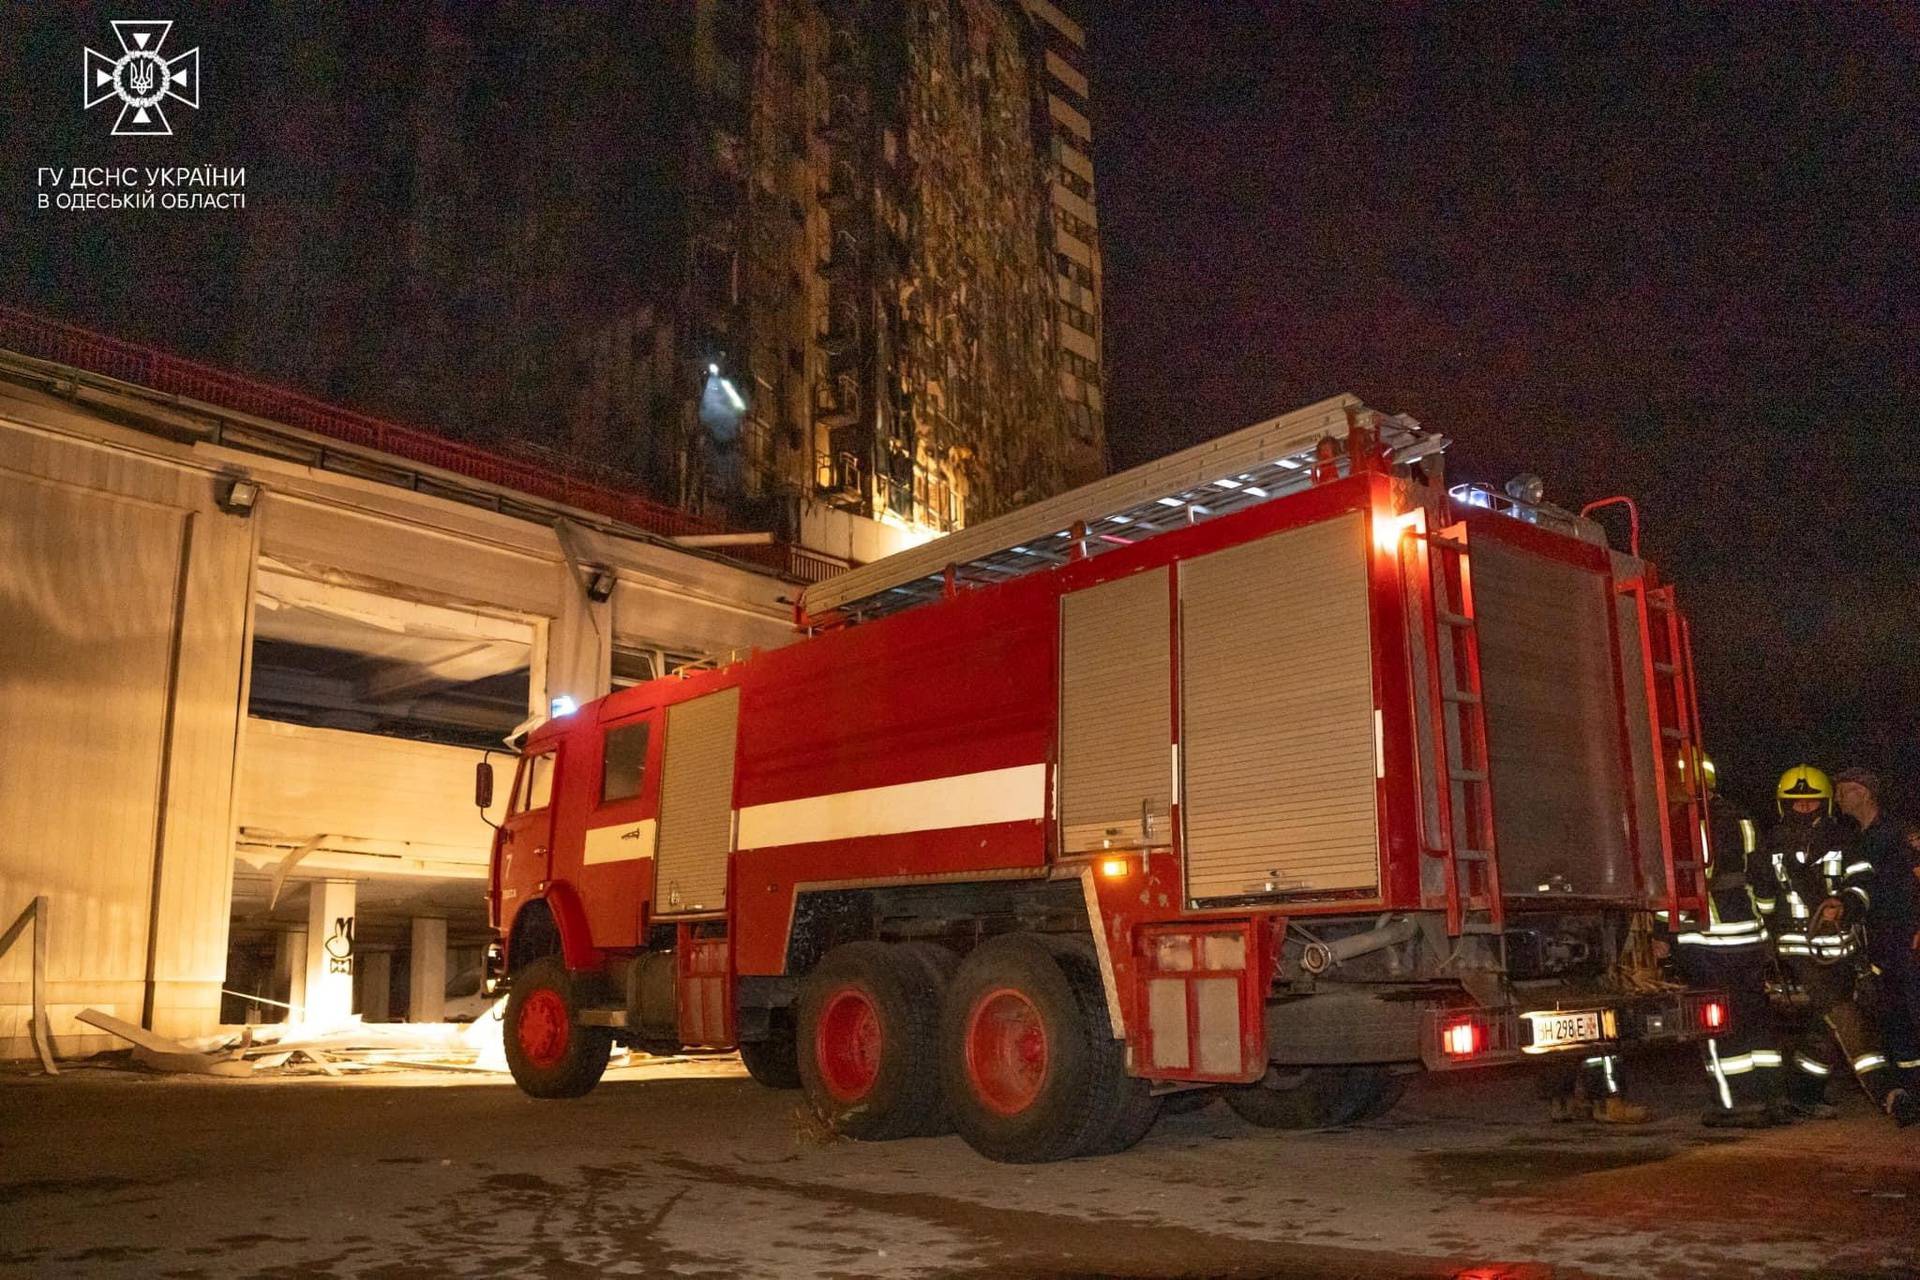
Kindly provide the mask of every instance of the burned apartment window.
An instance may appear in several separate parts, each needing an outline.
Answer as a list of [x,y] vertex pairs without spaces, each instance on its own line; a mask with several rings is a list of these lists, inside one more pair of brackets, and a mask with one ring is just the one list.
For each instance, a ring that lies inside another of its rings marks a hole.
[[1056,222],[1062,232],[1078,239],[1088,245],[1096,244],[1097,230],[1089,223],[1057,205],[1054,210]]
[[643,789],[649,739],[649,723],[643,722],[618,726],[608,730],[604,742],[601,800],[603,804],[629,799],[640,795]]
[[731,307],[737,300],[733,252],[728,247],[711,243],[701,243],[695,249],[695,286],[699,295],[708,301]]
[[1060,275],[1085,288],[1092,288],[1094,282],[1091,269],[1063,253],[1056,252],[1056,266]]

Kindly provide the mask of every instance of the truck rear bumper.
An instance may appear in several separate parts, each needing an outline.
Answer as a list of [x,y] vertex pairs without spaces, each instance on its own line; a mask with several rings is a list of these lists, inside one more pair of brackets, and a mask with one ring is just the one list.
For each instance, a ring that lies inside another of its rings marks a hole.
[[1504,1008],[1429,1006],[1423,1014],[1419,1057],[1429,1070],[1453,1070],[1574,1055],[1616,1054],[1655,1044],[1701,1039],[1726,1033],[1730,1026],[1730,1006],[1723,991],[1681,989],[1638,996],[1565,996],[1555,999],[1522,999]]

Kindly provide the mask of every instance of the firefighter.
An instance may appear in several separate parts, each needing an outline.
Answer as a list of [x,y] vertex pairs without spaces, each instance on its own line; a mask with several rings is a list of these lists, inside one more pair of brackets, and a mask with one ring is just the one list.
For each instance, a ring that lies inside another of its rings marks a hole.
[[1853,858],[1871,865],[1864,920],[1867,942],[1867,957],[1878,999],[1873,1002],[1879,1015],[1884,1046],[1909,1087],[1916,1083],[1914,1073],[1920,1069],[1920,970],[1914,951],[1920,920],[1916,918],[1916,844],[1920,840],[1911,827],[1896,822],[1881,808],[1882,786],[1880,778],[1868,769],[1850,768],[1835,776],[1835,805],[1860,827]]
[[1617,1055],[1605,1054],[1583,1058],[1577,1065],[1568,1062],[1546,1072],[1542,1078],[1542,1093],[1548,1098],[1550,1118],[1555,1121],[1590,1120],[1605,1124],[1635,1125],[1648,1122],[1651,1117],[1650,1109],[1642,1104],[1629,1101],[1622,1096],[1620,1059]]
[[1767,910],[1769,929],[1784,968],[1806,997],[1813,1024],[1800,1036],[1793,1055],[1789,1101],[1807,1114],[1833,1114],[1825,1099],[1825,1081],[1835,1068],[1824,1050],[1828,1032],[1869,1097],[1903,1127],[1920,1119],[1920,1102],[1900,1086],[1895,1069],[1882,1052],[1877,1030],[1856,999],[1857,975],[1865,959],[1860,927],[1870,896],[1871,864],[1848,859],[1846,834],[1832,816],[1833,787],[1825,772],[1802,764],[1783,773],[1775,793],[1781,821],[1750,868],[1756,901]]
[[1668,925],[1665,911],[1656,913],[1680,976],[1687,984],[1726,990],[1732,1027],[1728,1034],[1710,1039],[1705,1046],[1705,1066],[1713,1085],[1713,1103],[1701,1119],[1707,1126],[1759,1128],[1789,1121],[1781,1084],[1782,1057],[1773,1012],[1764,987],[1771,960],[1766,931],[1748,884],[1747,867],[1758,848],[1756,824],[1736,802],[1718,795],[1713,761],[1701,753],[1695,757],[1710,816],[1706,915],[1692,927]]

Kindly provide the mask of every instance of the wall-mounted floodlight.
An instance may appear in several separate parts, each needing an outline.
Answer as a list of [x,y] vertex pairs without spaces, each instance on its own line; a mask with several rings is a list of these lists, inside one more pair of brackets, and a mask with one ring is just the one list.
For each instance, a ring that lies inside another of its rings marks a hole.
[[260,485],[243,477],[234,477],[221,482],[217,491],[216,500],[221,509],[231,514],[243,516],[250,515],[260,494]]
[[617,575],[611,568],[604,566],[588,566],[585,589],[588,599],[595,603],[603,603],[610,599],[617,584]]

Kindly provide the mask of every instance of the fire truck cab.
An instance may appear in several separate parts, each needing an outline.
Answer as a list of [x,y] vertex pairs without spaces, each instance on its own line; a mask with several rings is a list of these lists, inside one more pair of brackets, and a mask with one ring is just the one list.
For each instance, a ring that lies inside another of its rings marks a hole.
[[828,580],[804,594],[796,644],[622,690],[537,727],[526,742],[494,853],[489,898],[502,943],[506,1053],[518,1083],[535,1097],[576,1096],[595,1085],[616,1042],[648,1050],[735,1047],[762,1084],[798,1088],[837,1130],[864,1140],[953,1131],[996,1160],[1039,1161],[1124,1149],[1146,1133],[1168,1094],[1209,1088],[1254,1123],[1285,1128],[1350,1124],[1390,1108],[1410,1072],[1609,1053],[1722,1028],[1725,997],[1666,982],[1651,956],[1651,913],[1702,910],[1707,797],[1684,767],[1699,739],[1686,623],[1654,568],[1580,516],[1441,480],[1444,437],[1341,396]]

